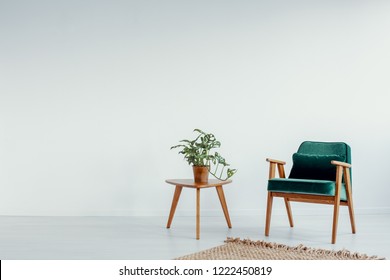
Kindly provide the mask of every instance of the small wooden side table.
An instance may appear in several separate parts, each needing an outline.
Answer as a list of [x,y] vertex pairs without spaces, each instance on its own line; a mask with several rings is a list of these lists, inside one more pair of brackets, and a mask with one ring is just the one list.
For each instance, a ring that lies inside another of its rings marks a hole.
[[192,188],[196,188],[196,239],[199,240],[200,236],[200,189],[206,188],[215,187],[220,201],[227,224],[230,229],[232,227],[225,198],[222,186],[228,184],[232,182],[232,180],[223,181],[215,179],[211,179],[206,183],[196,183],[191,179],[169,179],[165,182],[176,186],[173,198],[169,216],[167,224],[167,228],[170,228],[181,193],[183,187]]

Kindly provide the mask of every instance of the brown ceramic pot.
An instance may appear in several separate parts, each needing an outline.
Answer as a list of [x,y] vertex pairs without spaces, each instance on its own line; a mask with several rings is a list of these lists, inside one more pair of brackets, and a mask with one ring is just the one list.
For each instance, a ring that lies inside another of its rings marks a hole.
[[208,181],[208,177],[209,173],[208,168],[207,166],[193,166],[194,180],[197,183],[207,183]]

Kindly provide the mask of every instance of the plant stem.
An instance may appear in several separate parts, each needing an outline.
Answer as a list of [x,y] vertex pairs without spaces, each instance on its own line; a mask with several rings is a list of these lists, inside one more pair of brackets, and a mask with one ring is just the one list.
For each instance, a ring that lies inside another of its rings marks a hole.
[[217,163],[214,173],[215,174],[216,174],[219,166],[219,163]]
[[212,172],[209,168],[209,173],[215,177],[217,179],[223,181],[228,179],[228,177],[224,178],[222,178],[222,174],[225,167],[222,168],[222,173],[221,171],[220,176],[216,175],[218,170],[218,168],[220,164],[218,162],[216,166],[216,167],[214,172]]

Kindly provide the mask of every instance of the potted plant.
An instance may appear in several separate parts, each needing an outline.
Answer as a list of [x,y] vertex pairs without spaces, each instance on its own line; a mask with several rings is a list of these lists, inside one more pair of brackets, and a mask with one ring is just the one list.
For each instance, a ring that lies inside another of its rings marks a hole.
[[214,135],[210,133],[207,133],[199,129],[194,129],[194,132],[198,133],[197,137],[193,140],[181,140],[181,144],[171,147],[171,149],[181,148],[178,154],[183,154],[188,163],[193,166],[194,177],[194,181],[198,183],[207,183],[209,173],[219,180],[226,180],[234,175],[237,170],[228,168],[226,170],[226,175],[224,172],[226,167],[230,166],[222,156],[217,152],[212,152],[212,150],[220,147],[221,143],[217,141]]

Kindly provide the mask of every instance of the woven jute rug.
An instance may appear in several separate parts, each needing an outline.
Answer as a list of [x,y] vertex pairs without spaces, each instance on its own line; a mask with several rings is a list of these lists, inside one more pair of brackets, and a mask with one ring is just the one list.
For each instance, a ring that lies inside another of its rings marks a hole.
[[374,260],[385,259],[374,256],[367,256],[366,254],[354,253],[347,250],[343,250],[337,251],[313,248],[300,245],[293,247],[281,244],[273,243],[262,241],[254,241],[247,239],[242,240],[239,238],[227,238],[224,245],[177,258],[176,260]]

